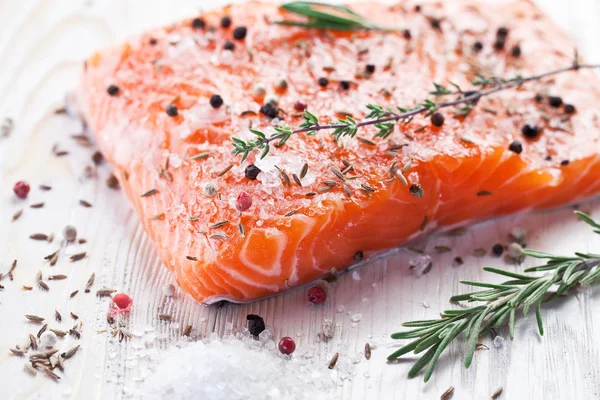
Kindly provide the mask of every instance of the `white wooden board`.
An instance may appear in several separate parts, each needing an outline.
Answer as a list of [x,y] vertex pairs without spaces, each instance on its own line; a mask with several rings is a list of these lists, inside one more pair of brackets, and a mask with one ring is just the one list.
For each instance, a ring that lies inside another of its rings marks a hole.
[[[455,399],[485,399],[501,386],[506,399],[591,399],[600,397],[600,290],[582,289],[577,297],[549,304],[543,313],[547,334],[540,339],[532,320],[518,322],[515,341],[496,348],[489,337],[481,340],[490,350],[479,351],[470,370],[462,368],[462,342],[454,344],[440,362],[436,374],[428,384],[405,378],[412,360],[386,365],[385,358],[398,344],[388,338],[405,320],[435,317],[440,310],[449,306],[448,297],[466,290],[458,286],[459,279],[490,279],[480,268],[487,265],[505,267],[501,259],[469,256],[474,247],[490,248],[495,242],[504,241],[509,230],[517,224],[528,228],[528,244],[535,249],[566,253],[578,250],[599,252],[600,240],[573,217],[571,208],[505,218],[473,227],[463,237],[433,236],[421,243],[428,249],[444,244],[454,251],[433,257],[433,269],[420,278],[409,271],[407,262],[417,254],[400,249],[340,277],[331,288],[329,300],[322,308],[308,305],[304,288],[248,305],[202,306],[179,292],[173,301],[162,297],[162,284],[171,281],[123,195],[106,187],[107,165],[98,169],[98,179],[86,179],[82,172],[93,150],[78,147],[69,135],[81,132],[77,122],[52,114],[61,105],[65,93],[76,84],[84,58],[95,49],[119,41],[136,32],[193,14],[197,9],[217,5],[223,1],[177,0],[3,0],[0,5],[0,117],[13,117],[16,127],[10,138],[0,138],[0,272],[6,272],[13,258],[19,260],[14,282],[3,281],[7,289],[0,291],[0,398],[45,398],[106,399],[134,397],[152,360],[140,357],[140,347],[167,350],[187,323],[193,325],[193,336],[201,338],[213,332],[223,333],[227,322],[233,323],[234,329],[245,325],[245,315],[251,312],[262,315],[277,337],[293,335],[302,351],[314,351],[324,366],[334,353],[340,351],[340,360],[352,360],[367,341],[377,345],[371,360],[355,364],[352,379],[339,380],[330,397],[349,399],[436,399],[450,386],[455,386]],[[28,334],[41,328],[25,321],[24,314],[44,316],[53,328],[68,329],[74,324],[68,312],[77,313],[83,324],[82,339],[69,338],[61,342],[61,350],[81,343],[81,351],[69,361],[64,378],[58,384],[39,374],[35,379],[23,371],[25,359],[9,355],[8,348],[23,343]],[[600,0],[539,0],[540,6],[575,37],[587,60],[600,62]],[[97,275],[94,290],[104,285],[130,294],[136,300],[130,319],[131,329],[142,336],[120,344],[103,330],[108,302],[81,291],[92,271]],[[42,262],[43,257],[58,248],[63,226],[73,224],[88,243],[63,249],[66,255],[53,268]],[[67,280],[49,282],[50,291],[23,291],[21,285],[35,286],[36,273],[41,270],[45,278],[49,273],[69,275]],[[23,179],[33,184],[28,201],[16,201],[11,189],[14,182]],[[324,319],[332,319],[337,325],[335,337],[327,343],[316,340]],[[26,238],[35,232],[54,233],[57,238],[51,245]],[[584,203],[581,208],[600,218],[600,201]],[[67,255],[86,250],[90,256],[76,263],[69,263]],[[57,158],[50,151],[55,142],[70,155]],[[173,314],[173,322],[157,321],[158,313]],[[452,268],[452,259],[459,254],[466,264]],[[20,219],[11,223],[11,215],[20,208],[25,208]],[[28,204],[45,201],[44,209],[30,209]],[[52,190],[44,193],[37,188],[40,183],[52,185]],[[54,320],[55,308],[63,314],[62,325]],[[362,321],[352,324],[351,314],[362,313]],[[80,198],[93,203],[92,209],[79,206]],[[81,292],[69,300],[69,294],[78,288]]]

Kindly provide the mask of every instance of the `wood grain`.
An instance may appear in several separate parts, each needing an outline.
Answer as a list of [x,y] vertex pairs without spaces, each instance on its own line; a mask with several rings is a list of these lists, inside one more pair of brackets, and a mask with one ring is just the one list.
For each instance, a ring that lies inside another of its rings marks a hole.
[[[173,279],[161,264],[123,194],[107,188],[104,182],[110,171],[106,165],[97,169],[98,178],[84,178],[83,168],[91,163],[93,149],[80,147],[69,136],[82,132],[79,123],[52,112],[63,104],[64,94],[76,84],[83,60],[94,49],[113,43],[153,25],[162,24],[194,13],[200,1],[84,0],[0,1],[0,117],[13,117],[16,127],[10,138],[0,138],[0,272],[5,272],[13,259],[19,259],[14,281],[3,281],[6,289],[0,292],[0,398],[42,398],[105,399],[134,397],[155,360],[140,356],[140,347],[165,351],[172,347],[186,324],[193,325],[193,337],[202,338],[213,332],[223,334],[229,322],[235,330],[244,326],[247,313],[261,314],[277,336],[294,336],[301,351],[313,351],[324,367],[335,352],[340,352],[340,362],[353,366],[350,379],[339,378],[333,390],[322,398],[436,399],[450,386],[455,386],[455,399],[485,399],[502,386],[502,398],[550,399],[557,398],[591,399],[600,397],[600,345],[599,290],[583,289],[575,297],[549,304],[543,313],[547,334],[540,339],[531,320],[517,322],[517,340],[496,346],[491,338],[481,338],[489,350],[478,351],[471,369],[464,370],[461,359],[463,342],[455,343],[441,360],[434,378],[426,385],[419,379],[405,379],[412,359],[387,365],[384,358],[399,344],[388,338],[407,319],[435,318],[451,295],[466,290],[458,285],[459,279],[491,279],[480,270],[483,265],[506,267],[500,259],[470,256],[472,248],[490,249],[495,242],[505,242],[507,233],[515,224],[528,228],[528,244],[535,249],[566,253],[578,250],[597,251],[600,241],[572,216],[571,208],[505,218],[473,227],[461,238],[438,234],[416,244],[431,251],[435,245],[448,245],[453,252],[433,256],[433,269],[426,275],[418,278],[407,267],[415,252],[400,248],[343,275],[331,287],[329,300],[321,307],[313,307],[305,301],[305,288],[246,305],[202,306],[179,292],[173,300],[163,297],[161,287]],[[65,377],[58,384],[42,376],[32,377],[23,371],[24,358],[8,355],[8,348],[23,343],[28,334],[41,328],[26,321],[24,314],[35,314],[46,318],[52,328],[67,329],[75,322],[68,316],[71,311],[78,314],[83,324],[81,341],[71,337],[61,341],[61,350],[81,343],[81,351],[67,362]],[[575,37],[583,54],[591,61],[600,61],[600,0],[539,1],[542,8]],[[106,286],[131,294],[135,303],[129,322],[135,338],[121,344],[104,331],[108,300],[95,297],[95,289]],[[44,275],[64,273],[69,279],[48,282],[51,291],[22,291],[21,285],[35,286],[35,276],[40,269]],[[62,228],[71,223],[88,243],[65,248],[60,244]],[[32,183],[32,191],[27,201],[16,201],[10,189],[15,181],[24,179]],[[317,335],[325,319],[335,321],[335,337],[328,342],[319,341]],[[352,364],[352,359],[363,350],[366,342],[376,345],[371,360]],[[35,232],[55,233],[54,243],[35,242],[27,238]],[[43,262],[43,257],[60,247],[63,254],[54,268]],[[584,203],[581,208],[600,218],[600,201]],[[91,294],[82,291],[92,271],[97,275]],[[67,256],[82,251],[89,253],[85,259],[71,264]],[[55,142],[70,155],[57,158],[50,152]],[[459,254],[466,264],[452,268],[452,259]],[[64,316],[62,324],[53,320],[55,308]],[[172,315],[172,322],[158,321],[160,313]],[[30,209],[29,204],[44,201],[44,209]],[[13,223],[11,216],[22,207],[25,212]],[[53,186],[46,193],[37,188],[41,183]],[[350,316],[360,312],[362,320],[355,324]],[[81,207],[80,198],[93,204],[92,208]],[[212,0],[211,7],[225,2]],[[80,292],[69,300],[74,289]]]

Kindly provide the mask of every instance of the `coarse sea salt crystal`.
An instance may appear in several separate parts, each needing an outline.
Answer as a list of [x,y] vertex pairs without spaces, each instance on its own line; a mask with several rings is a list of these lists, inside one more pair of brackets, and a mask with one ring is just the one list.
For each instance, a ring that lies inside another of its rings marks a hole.
[[182,163],[182,159],[181,158],[178,154],[172,153],[170,153],[168,158],[169,160],[169,166],[175,168],[176,168],[180,167]]
[[353,322],[357,322],[361,321],[362,317],[362,314],[358,313],[352,315],[351,319]]

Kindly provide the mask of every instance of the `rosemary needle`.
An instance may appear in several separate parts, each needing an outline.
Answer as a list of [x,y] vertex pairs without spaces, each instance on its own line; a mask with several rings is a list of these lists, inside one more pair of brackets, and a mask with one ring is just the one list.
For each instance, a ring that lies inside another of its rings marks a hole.
[[[425,367],[424,381],[429,381],[441,354],[446,348],[460,333],[464,333],[467,340],[464,363],[466,369],[471,365],[479,337],[500,326],[508,320],[509,330],[511,341],[514,336],[515,317],[517,309],[522,308],[523,316],[527,315],[530,309],[535,309],[536,319],[540,335],[544,334],[541,310],[541,304],[557,296],[566,294],[568,290],[578,285],[591,285],[600,282],[600,255],[588,253],[576,253],[572,256],[559,256],[527,249],[524,254],[533,258],[547,260],[545,264],[526,269],[524,273],[537,272],[546,272],[539,277],[487,267],[483,270],[510,278],[499,284],[465,281],[460,283],[485,289],[451,297],[450,302],[477,302],[482,304],[467,308],[447,310],[441,313],[441,318],[433,320],[420,320],[403,323],[403,326],[412,329],[392,334],[393,339],[413,339],[388,357],[388,360],[394,360],[411,352],[417,354],[427,350],[414,364],[409,373],[409,377],[414,377]],[[600,234],[600,225],[586,214],[574,211],[578,217],[593,228],[595,233]]]

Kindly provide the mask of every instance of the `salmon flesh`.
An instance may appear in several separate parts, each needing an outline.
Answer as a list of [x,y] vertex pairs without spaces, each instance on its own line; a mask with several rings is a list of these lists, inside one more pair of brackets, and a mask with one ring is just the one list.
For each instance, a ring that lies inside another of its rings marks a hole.
[[[297,128],[305,105],[324,124],[349,115],[360,121],[368,112],[366,104],[411,108],[432,97],[433,83],[470,90],[477,75],[503,77],[527,76],[572,65],[574,43],[528,0],[492,5],[477,1],[451,0],[421,5],[405,2],[389,6],[368,1],[350,7],[378,25],[403,28],[392,32],[372,31],[343,32],[276,25],[273,21],[302,18],[285,12],[273,4],[257,2],[234,5],[141,34],[118,46],[94,53],[87,61],[77,96],[80,110],[165,265],[172,270],[180,287],[200,302],[224,300],[246,302],[304,284],[439,227],[451,227],[517,211],[549,208],[593,195],[600,190],[600,83],[592,70],[571,71],[482,98],[471,110],[458,107],[440,109],[444,122],[439,128],[423,115],[397,123],[388,139],[375,138],[376,127],[361,128],[355,138],[344,137],[339,144],[326,129],[315,135],[295,134],[281,147],[272,146],[265,159],[253,151],[244,162],[232,152],[232,136],[245,140],[255,139],[249,129],[258,129],[270,136],[279,122]],[[497,44],[500,27],[507,29],[503,43]],[[221,27],[221,17],[230,16],[231,26]],[[534,135],[522,128],[528,124],[538,127]],[[242,192],[244,205],[235,204]],[[510,145],[518,140],[521,151]]]

